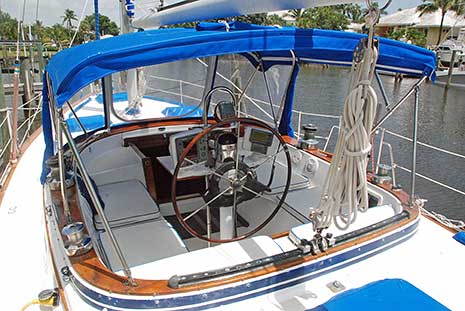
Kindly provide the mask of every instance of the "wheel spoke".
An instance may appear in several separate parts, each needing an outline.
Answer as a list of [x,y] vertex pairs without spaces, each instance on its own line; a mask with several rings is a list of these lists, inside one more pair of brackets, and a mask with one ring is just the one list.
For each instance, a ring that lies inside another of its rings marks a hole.
[[195,166],[199,166],[206,163],[206,161],[199,162],[199,163],[193,161],[187,158],[183,159],[190,164]]
[[285,150],[284,148],[279,151],[271,155],[265,157],[267,158],[261,162],[256,166],[252,168],[251,168],[255,173],[257,169],[266,163],[273,158],[276,158],[279,154]]
[[252,190],[249,188],[245,186],[242,186],[242,188],[254,194],[258,197],[262,198],[271,202],[275,204],[279,204],[280,203],[270,198],[265,196],[262,194],[255,192],[257,191]]
[[[210,172],[210,174],[212,174],[224,180],[225,181],[230,182],[230,181],[227,177],[223,177],[225,176],[219,174],[213,170],[209,168],[208,168]],[[185,161],[191,163],[189,164],[197,165],[202,164],[207,162],[205,161],[204,161],[200,163],[196,163],[191,160],[190,160],[186,158]]]
[[[208,127],[192,139],[189,149],[184,151],[176,166],[171,186],[172,190],[171,199],[178,219],[182,226],[194,236],[200,239],[215,243],[230,242],[246,238],[256,233],[269,223],[279,210],[284,200],[266,193],[270,187],[257,181],[257,171],[266,171],[267,166],[263,166],[273,160],[273,170],[278,156],[285,150],[287,165],[287,180],[283,196],[287,194],[289,188],[291,172],[291,160],[285,144],[277,131],[264,122],[250,118],[241,118],[236,116],[236,118],[221,121]],[[221,128],[231,136],[236,138],[236,152],[231,162],[225,164],[216,170],[215,167],[209,167],[205,161],[198,163],[185,157],[196,143],[214,130]],[[187,213],[187,217],[183,217],[177,204],[176,185],[184,160],[186,165],[191,165],[195,176],[205,176],[207,187],[210,181],[216,183],[211,185],[214,189],[225,188],[221,193],[209,192],[207,197],[212,197],[208,202],[199,204],[200,208],[195,208]],[[254,126],[270,131],[281,144],[276,150],[270,150],[271,155],[253,156],[245,158],[245,163],[242,162],[248,151],[244,155],[240,153],[241,125]],[[242,207],[250,205],[241,203],[254,199],[261,198],[276,206],[270,216],[253,229],[239,236],[237,225],[238,210]],[[219,198],[226,195],[228,192],[228,207],[232,208],[234,229],[231,238],[218,239],[211,237],[209,225],[211,221],[210,209],[224,205]],[[186,222],[197,214],[201,211],[207,209],[207,234],[198,232]],[[238,115],[240,115],[240,107],[237,108]],[[224,129],[229,127],[229,131]],[[270,175],[274,176],[272,171]]]
[[[266,159],[257,166],[252,168],[249,169],[255,173],[256,173],[256,171],[259,167],[263,165],[272,158],[277,156],[277,155],[283,151],[283,150],[280,151],[272,155],[266,157],[268,158]],[[241,182],[245,180],[244,179],[248,177],[248,174],[246,174],[238,180]]]
[[236,179],[238,179],[239,178],[238,174],[239,164],[239,147],[240,129],[240,122],[237,122],[236,129],[236,151],[235,168],[235,175]]
[[182,219],[185,221],[186,221],[195,215],[201,210],[208,206],[208,205],[212,203],[224,194],[232,189],[233,188],[229,187],[217,195],[209,201],[193,212],[189,215],[186,217]]
[[233,217],[232,222],[233,220],[234,236],[232,237],[236,238],[237,236],[237,206],[238,208],[237,199],[237,193],[236,189],[233,190],[234,195],[233,210]]

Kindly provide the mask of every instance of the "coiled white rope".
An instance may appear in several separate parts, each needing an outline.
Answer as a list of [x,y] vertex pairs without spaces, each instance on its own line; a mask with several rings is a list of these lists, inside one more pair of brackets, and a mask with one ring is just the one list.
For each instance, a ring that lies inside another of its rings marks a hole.
[[337,144],[327,178],[324,185],[318,211],[319,218],[316,225],[317,229],[328,228],[332,222],[341,230],[345,230],[356,220],[358,211],[365,212],[368,208],[367,176],[366,172],[368,161],[367,156],[371,149],[370,133],[376,114],[377,96],[371,84],[373,78],[378,56],[378,51],[373,42],[373,27],[371,27],[366,47],[361,62],[353,61],[349,93],[346,99]]

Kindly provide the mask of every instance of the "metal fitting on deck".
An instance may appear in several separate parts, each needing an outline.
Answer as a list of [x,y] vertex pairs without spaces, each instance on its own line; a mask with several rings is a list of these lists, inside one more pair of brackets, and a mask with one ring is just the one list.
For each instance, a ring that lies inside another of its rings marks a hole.
[[299,147],[303,149],[317,149],[318,141],[315,135],[318,129],[316,125],[312,124],[309,124],[302,126],[303,136],[299,143]]
[[389,175],[392,170],[392,166],[385,164],[380,164],[378,167],[377,175],[376,173],[373,177],[373,181],[378,185],[392,185],[392,177]]
[[68,256],[78,256],[86,253],[92,249],[92,243],[91,239],[88,235],[84,233],[84,224],[80,222],[77,222],[69,224],[62,229],[62,234],[66,236],[68,240],[65,243],[65,249]]

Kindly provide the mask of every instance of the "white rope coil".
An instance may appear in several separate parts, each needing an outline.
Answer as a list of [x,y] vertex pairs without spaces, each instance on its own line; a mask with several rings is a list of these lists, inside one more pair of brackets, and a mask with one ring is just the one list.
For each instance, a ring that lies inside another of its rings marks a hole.
[[318,211],[320,218],[316,227],[320,229],[329,227],[332,222],[341,230],[347,229],[356,219],[358,211],[365,212],[368,208],[368,198],[366,170],[368,162],[368,154],[371,149],[370,133],[376,114],[377,96],[371,84],[374,74],[378,53],[377,49],[373,44],[373,35],[371,30],[369,37],[361,62],[353,61],[349,93],[346,99],[336,149],[323,190]]

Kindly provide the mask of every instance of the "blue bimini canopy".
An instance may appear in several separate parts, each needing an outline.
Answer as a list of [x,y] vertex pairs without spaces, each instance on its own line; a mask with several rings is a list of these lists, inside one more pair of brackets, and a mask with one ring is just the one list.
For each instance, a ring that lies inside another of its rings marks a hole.
[[[223,24],[209,23],[200,24],[196,29],[162,29],[132,33],[94,42],[64,50],[54,56],[46,67],[46,71],[50,79],[57,107],[61,107],[75,93],[90,83],[110,74],[133,68],[199,57],[252,52],[259,52],[263,57],[267,56],[289,58],[289,51],[293,50],[300,61],[341,65],[351,65],[354,49],[364,35],[346,32],[288,27],[283,28],[260,26],[233,22],[227,32]],[[433,78],[435,66],[435,54],[431,51],[408,44],[381,38],[378,65],[379,69],[420,76],[428,76]]]

